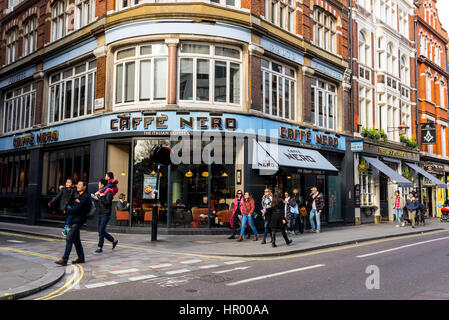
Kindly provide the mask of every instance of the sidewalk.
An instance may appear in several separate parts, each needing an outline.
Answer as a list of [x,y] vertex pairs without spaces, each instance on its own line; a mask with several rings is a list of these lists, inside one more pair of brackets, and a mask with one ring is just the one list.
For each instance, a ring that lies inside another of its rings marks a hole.
[[[246,240],[242,242],[227,239],[228,235],[158,235],[156,242],[151,242],[150,227],[147,234],[138,234],[110,233],[124,245],[144,247],[167,252],[179,253],[244,257],[256,257],[285,255],[367,241],[413,234],[425,233],[440,230],[449,230],[449,223],[443,223],[438,219],[426,219],[426,226],[418,226],[413,229],[409,226],[396,228],[394,224],[388,223],[353,226],[324,228],[319,234],[305,232],[304,234],[290,237],[294,242],[288,247],[283,240],[281,235],[277,234],[277,248],[272,248],[269,242],[265,245],[260,244],[262,235],[259,235],[259,241]],[[0,222],[0,231],[13,231],[22,233],[63,239],[60,228],[28,225]],[[99,235],[95,232],[82,230],[81,240],[97,241]]]
[[[111,233],[119,240],[121,245],[152,249],[159,252],[183,254],[226,256],[232,257],[251,258],[285,255],[351,244],[380,239],[445,230],[449,232],[449,223],[442,223],[437,219],[428,219],[426,226],[413,229],[409,226],[402,228],[396,228],[394,224],[388,223],[355,226],[323,228],[320,234],[307,233],[290,237],[293,241],[292,246],[287,246],[280,235],[278,235],[277,248],[272,248],[269,242],[265,245],[260,245],[261,239],[256,242],[251,240],[246,240],[242,242],[227,239],[228,235],[158,235],[158,241],[151,243],[151,234],[147,234]],[[38,256],[23,255],[13,246],[4,246],[0,252],[0,300],[8,300],[17,299],[37,292],[46,288],[59,281],[65,275],[65,269],[54,265],[53,261]],[[61,228],[0,222],[0,231],[7,232],[13,232],[50,238],[64,239],[60,234]],[[97,241],[99,235],[95,232],[82,230],[81,237],[83,241]]]

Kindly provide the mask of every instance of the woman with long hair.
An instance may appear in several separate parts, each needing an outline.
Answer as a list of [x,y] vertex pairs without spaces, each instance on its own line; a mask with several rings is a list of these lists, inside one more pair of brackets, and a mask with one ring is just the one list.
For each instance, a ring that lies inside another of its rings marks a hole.
[[282,194],[277,190],[274,195],[272,200],[271,207],[267,211],[271,211],[271,216],[270,227],[272,231],[272,247],[276,247],[276,232],[280,231],[287,245],[291,245],[292,241],[293,240],[289,240],[285,230],[287,222],[285,215],[285,206],[284,201],[282,198]]
[[240,204],[242,202],[243,198],[243,192],[240,190],[238,190],[234,199],[233,210],[230,221],[230,223],[232,230],[232,235],[227,239],[235,239],[235,236],[236,232],[239,222],[239,215],[241,215]]
[[249,222],[251,228],[254,234],[254,238],[253,241],[257,241],[258,239],[258,234],[252,216],[255,210],[255,205],[254,200],[250,194],[249,192],[245,192],[243,201],[242,201],[240,205],[240,209],[242,213],[242,217],[241,230],[240,235],[237,241],[243,241],[246,223]]

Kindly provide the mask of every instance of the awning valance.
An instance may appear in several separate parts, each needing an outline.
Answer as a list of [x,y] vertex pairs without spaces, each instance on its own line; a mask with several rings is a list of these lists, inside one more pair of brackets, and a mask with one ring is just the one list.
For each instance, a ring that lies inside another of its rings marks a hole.
[[382,172],[401,187],[412,187],[414,186],[412,182],[405,178],[385,164],[376,158],[366,157],[365,155],[364,159],[380,171]]
[[447,190],[447,185],[443,182],[431,174],[427,172],[423,169],[416,165],[411,163],[405,163],[416,172],[422,175],[433,182],[434,183],[439,187],[442,188],[446,188]]
[[303,168],[314,170],[320,170],[338,172],[338,169],[333,166],[321,153],[315,150],[293,147],[282,145],[253,141],[253,159],[252,168],[256,169],[273,171],[277,171],[280,166]]

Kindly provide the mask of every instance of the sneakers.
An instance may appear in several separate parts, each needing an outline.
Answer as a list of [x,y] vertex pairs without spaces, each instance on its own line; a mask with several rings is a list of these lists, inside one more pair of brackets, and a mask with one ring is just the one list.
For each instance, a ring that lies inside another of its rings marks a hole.
[[400,227],[397,223],[396,226],[396,227]]
[[402,222],[402,227],[405,227],[405,222]]
[[117,246],[118,242],[118,240],[115,240],[112,245],[112,250]]
[[67,230],[65,229],[61,232],[62,236],[66,237],[67,235]]
[[96,253],[102,253],[103,252],[102,248],[98,248],[95,252]]

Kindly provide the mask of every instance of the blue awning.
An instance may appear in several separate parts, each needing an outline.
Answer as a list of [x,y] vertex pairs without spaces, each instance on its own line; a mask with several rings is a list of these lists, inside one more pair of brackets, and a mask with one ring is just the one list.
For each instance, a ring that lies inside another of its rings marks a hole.
[[411,163],[406,163],[408,166],[412,168],[415,172],[419,173],[425,177],[430,180],[438,186],[438,187],[447,189],[447,185],[443,182],[434,176],[427,172],[423,169],[416,165]]
[[365,160],[382,172],[401,187],[414,187],[414,184],[407,179],[402,176],[398,173],[382,162],[376,158],[372,158],[364,156]]

